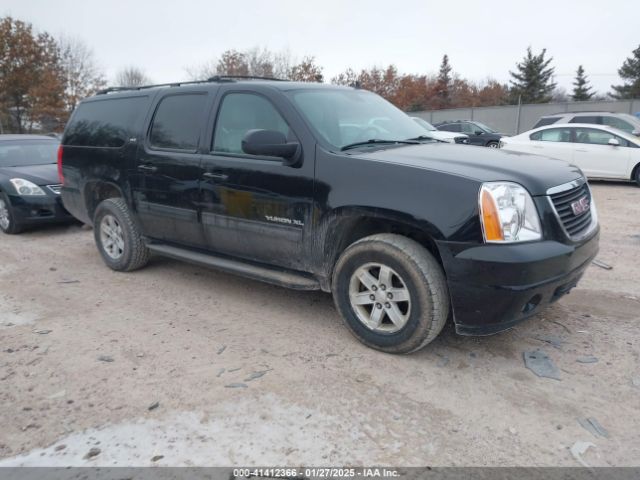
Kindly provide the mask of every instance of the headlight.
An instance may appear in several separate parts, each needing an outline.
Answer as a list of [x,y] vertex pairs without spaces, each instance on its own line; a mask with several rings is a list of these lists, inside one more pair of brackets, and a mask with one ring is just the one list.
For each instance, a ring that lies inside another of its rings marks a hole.
[[479,204],[484,238],[485,242],[500,243],[507,243],[537,240],[542,239],[542,234],[538,212],[528,191],[520,185],[512,182],[492,182],[481,185]]
[[10,181],[18,194],[24,196],[45,195],[45,192],[41,188],[30,181],[18,178],[15,178],[10,180]]

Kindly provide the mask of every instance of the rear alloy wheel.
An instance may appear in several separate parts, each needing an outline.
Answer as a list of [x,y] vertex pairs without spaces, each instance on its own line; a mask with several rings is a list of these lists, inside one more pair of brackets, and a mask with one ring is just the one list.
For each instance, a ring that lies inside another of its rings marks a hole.
[[145,244],[136,222],[132,217],[125,201],[121,198],[106,199],[97,206],[94,218],[94,238],[99,251],[105,263],[112,269],[118,271],[132,271],[144,267],[149,260],[149,251]]
[[0,193],[0,230],[7,234],[15,234],[19,233],[23,230],[22,226],[17,223],[14,218],[11,205],[7,197],[2,193]]
[[445,324],[448,317],[450,305],[445,277],[442,268],[430,252],[414,240],[395,234],[376,234],[355,242],[342,253],[335,266],[332,281],[332,289],[335,303],[347,327],[363,343],[373,348],[390,353],[410,353],[419,349],[435,339]]

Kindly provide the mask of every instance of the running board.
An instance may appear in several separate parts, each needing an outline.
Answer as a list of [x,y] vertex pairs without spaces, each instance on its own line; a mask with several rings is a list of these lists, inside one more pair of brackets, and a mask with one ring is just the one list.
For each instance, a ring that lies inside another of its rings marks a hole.
[[227,258],[186,249],[165,244],[152,243],[147,246],[152,252],[162,256],[185,261],[202,266],[208,267],[284,287],[301,290],[320,290],[320,283],[310,276],[295,272],[285,271]]

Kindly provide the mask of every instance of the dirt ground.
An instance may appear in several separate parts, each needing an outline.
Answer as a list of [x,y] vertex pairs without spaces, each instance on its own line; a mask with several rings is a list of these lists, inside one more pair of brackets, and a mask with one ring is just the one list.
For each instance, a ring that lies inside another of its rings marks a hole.
[[[552,307],[510,331],[485,338],[460,337],[449,327],[434,343],[415,355],[392,356],[369,349],[357,342],[341,324],[329,294],[296,292],[158,257],[145,269],[131,274],[114,273],[104,266],[94,246],[92,232],[75,225],[47,228],[17,236],[0,236],[0,465],[393,465],[579,466],[570,449],[577,441],[593,444],[581,458],[590,465],[640,466],[640,263],[640,188],[626,184],[593,184],[602,226],[600,260],[614,267],[610,271],[592,265],[578,288]],[[559,368],[560,380],[536,377],[523,363],[523,351],[543,350]],[[594,417],[608,436],[590,433],[578,421]],[[597,357],[596,363],[580,363],[587,355]]]

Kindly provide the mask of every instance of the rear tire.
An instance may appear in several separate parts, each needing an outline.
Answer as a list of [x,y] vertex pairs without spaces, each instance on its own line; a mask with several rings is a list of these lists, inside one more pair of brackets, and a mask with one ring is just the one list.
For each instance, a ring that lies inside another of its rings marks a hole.
[[0,192],[0,229],[6,234],[17,234],[23,231],[24,227],[17,222],[9,199],[4,193]]
[[148,262],[150,254],[145,244],[138,226],[132,217],[124,199],[120,198],[113,198],[102,201],[96,209],[94,217],[94,238],[99,251],[106,265],[115,271],[132,271],[144,267]]
[[634,179],[637,185],[640,187],[640,164],[635,167],[635,174]]
[[408,238],[394,234],[376,234],[357,241],[344,251],[335,265],[332,283],[334,301],[346,325],[355,337],[368,346],[389,353],[410,353],[418,350],[434,340],[446,323],[450,308],[448,291],[443,271],[436,259],[423,246]]

